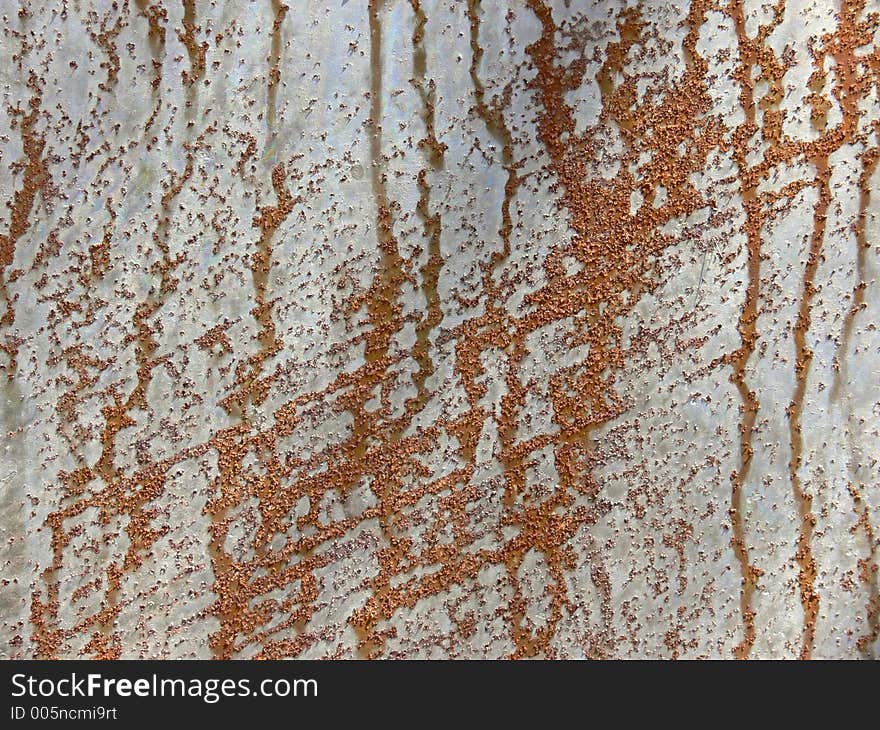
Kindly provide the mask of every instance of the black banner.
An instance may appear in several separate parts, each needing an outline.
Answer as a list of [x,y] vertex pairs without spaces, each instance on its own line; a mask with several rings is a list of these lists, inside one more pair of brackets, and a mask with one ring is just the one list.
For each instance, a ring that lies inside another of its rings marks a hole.
[[[136,723],[192,719],[199,722],[252,721],[259,717],[289,718],[295,725],[347,718],[368,725],[408,726],[428,722],[518,721],[545,724],[551,718],[591,716],[599,709],[616,714],[622,719],[694,716],[698,707],[718,719],[727,709],[738,714],[767,709],[766,702],[785,700],[789,720],[821,699],[830,699],[845,682],[847,702],[838,706],[840,712],[858,705],[857,697],[871,698],[876,664],[849,665],[841,674],[842,663],[825,664],[825,670],[803,664],[710,662],[665,663],[653,662],[475,662],[471,661],[345,662],[293,661],[279,662],[147,661],[1,661],[4,728],[39,722]],[[803,702],[792,702],[791,688],[817,687]]]

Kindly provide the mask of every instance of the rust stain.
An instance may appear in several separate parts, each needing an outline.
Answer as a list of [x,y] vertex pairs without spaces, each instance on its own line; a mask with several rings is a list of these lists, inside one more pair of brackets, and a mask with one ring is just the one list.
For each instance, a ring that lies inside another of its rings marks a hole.
[[[293,6],[274,0],[256,53],[239,17],[182,0],[182,77],[165,78],[168,11],[164,3],[135,0],[86,17],[89,37],[103,58],[92,82],[87,109],[67,112],[50,97],[49,58],[27,12],[7,26],[24,98],[8,108],[24,154],[12,166],[8,229],[0,238],[7,407],[25,413],[30,388],[45,481],[21,502],[43,521],[49,551],[31,561],[29,656],[118,658],[135,651],[120,619],[149,595],[202,604],[157,643],[196,627],[213,657],[400,656],[409,651],[478,656],[606,658],[648,651],[673,658],[720,652],[745,660],[762,650],[758,595],[784,580],[767,569],[770,553],[791,550],[803,617],[798,652],[806,660],[830,645],[821,610],[834,603],[820,566],[833,508],[813,504],[826,482],[812,472],[813,340],[837,328],[830,399],[856,429],[847,368],[870,300],[872,184],[880,125],[869,109],[880,75],[874,38],[880,21],[863,0],[842,0],[826,34],[792,41],[812,69],[803,101],[809,136],[793,138],[791,73],[800,56],[777,43],[794,5],[778,0],[754,17],[744,1],[696,1],[666,14],[681,22],[680,44],[646,4],[629,3],[601,21],[577,6],[534,0],[501,9],[475,0],[446,6],[369,0],[358,27],[347,3],[319,21],[351,39],[336,78],[303,31],[303,54],[282,52]],[[150,566],[180,518],[159,504],[191,487],[181,470],[187,462],[203,468],[205,506],[192,508],[206,535],[182,577],[200,569],[211,576],[189,596],[172,596]],[[872,485],[858,482],[849,463],[852,534],[868,542],[853,571],[867,599],[852,651],[869,658],[880,633],[877,544]],[[747,507],[754,499],[776,512],[755,465],[771,419],[786,420],[789,461],[779,470],[794,500],[795,545],[775,543]],[[843,234],[828,223],[842,211],[833,165],[840,154],[854,162],[854,284],[845,308],[829,313],[822,265]],[[776,225],[805,200],[811,205],[805,255],[797,274],[793,322],[782,318]],[[130,79],[126,54],[138,62],[142,106],[129,141],[103,110]],[[773,414],[759,363],[772,359],[795,380],[788,408]],[[316,98],[278,108],[279,85],[311,77]],[[706,280],[706,240],[731,234],[716,282]],[[730,67],[733,113],[718,111],[716,63]],[[307,107],[301,140],[282,139],[290,107]],[[696,297],[680,271],[693,250],[703,254]],[[713,433],[688,420],[681,392],[712,421]],[[718,22],[730,30],[729,47],[704,50]],[[490,212],[481,196],[495,174],[504,181]],[[185,133],[176,139],[173,98],[184,104]],[[730,322],[699,306],[701,285]],[[24,442],[22,419],[10,419],[9,442]],[[357,154],[370,170],[358,187]],[[532,29],[528,44],[515,35],[521,24]],[[148,25],[131,35],[134,12]],[[268,176],[256,163],[272,155]]]
[[412,36],[413,50],[413,83],[419,94],[422,105],[422,118],[425,128],[425,136],[418,142],[428,161],[428,167],[423,167],[418,174],[419,200],[417,206],[417,211],[422,220],[424,237],[427,242],[427,258],[420,272],[423,293],[426,304],[426,314],[416,328],[416,343],[413,349],[413,356],[420,368],[414,379],[418,394],[405,405],[409,413],[417,413],[425,406],[430,395],[426,387],[427,380],[434,373],[434,364],[430,358],[431,335],[442,324],[443,316],[438,285],[443,262],[441,248],[442,216],[439,211],[432,212],[430,184],[428,180],[429,171],[440,171],[443,166],[443,157],[448,146],[437,139],[435,124],[436,85],[432,79],[427,79],[426,51],[424,46],[427,17],[418,0],[409,0],[417,21]]
[[[89,34],[93,41],[102,48],[108,60],[100,64],[101,68],[106,69],[107,75],[106,81],[99,83],[99,89],[110,93],[117,82],[120,68],[120,59],[116,44],[116,40],[123,27],[123,19],[121,15],[117,17],[113,24],[109,25],[110,12],[101,20],[100,30],[96,32],[90,29]],[[119,9],[117,3],[113,3],[113,10]],[[96,18],[98,14],[93,14]]]
[[853,510],[858,520],[851,530],[854,532],[861,527],[868,545],[868,555],[858,560],[859,579],[867,589],[867,597],[866,614],[868,629],[857,641],[857,645],[864,658],[875,658],[872,647],[880,634],[880,555],[878,555],[878,541],[871,523],[867,506],[859,490],[854,484],[850,483],[848,489],[853,502]]
[[748,286],[738,325],[741,341],[740,349],[727,357],[733,369],[732,377],[742,400],[742,420],[740,426],[740,469],[731,474],[731,496],[729,513],[733,530],[732,545],[740,567],[742,586],[740,604],[743,621],[743,639],[734,651],[736,658],[747,659],[755,640],[753,598],[762,572],[750,562],[745,533],[743,488],[749,475],[753,454],[752,437],[760,404],[753,390],[749,388],[746,376],[748,363],[755,351],[758,335],[757,325],[760,288],[762,246],[761,230],[764,224],[763,204],[757,197],[757,180],[746,175],[749,142],[756,131],[756,105],[751,74],[764,40],[770,29],[765,26],[754,41],[746,35],[743,2],[731,2],[731,14],[740,48],[740,64],[737,71],[740,88],[740,105],[745,115],[745,123],[734,135],[734,156],[740,171],[741,191],[747,218],[745,228],[748,256]]
[[161,2],[151,3],[146,0],[136,0],[136,4],[140,12],[147,20],[148,26],[147,37],[151,53],[152,77],[150,85],[155,99],[154,109],[145,126],[144,133],[146,134],[154,124],[162,106],[161,89],[166,40],[167,11]]
[[190,63],[190,70],[183,72],[183,82],[191,86],[203,78],[206,66],[206,55],[209,44],[205,41],[199,43],[196,37],[201,28],[196,25],[196,0],[182,0],[184,12],[182,21],[183,31],[177,30],[179,39],[186,47]]
[[790,478],[801,521],[795,557],[799,568],[799,585],[804,614],[803,640],[801,658],[810,659],[815,636],[815,625],[819,608],[819,596],[815,588],[817,570],[811,542],[815,524],[812,508],[813,496],[805,492],[798,472],[802,464],[802,405],[806,387],[806,382],[813,353],[806,344],[806,335],[809,330],[811,318],[810,307],[816,273],[825,233],[825,223],[830,198],[829,187],[830,169],[826,158],[816,162],[817,172],[819,176],[819,197],[815,210],[813,231],[804,278],[804,292],[794,331],[796,354],[795,368],[796,388],[789,408],[791,457],[790,462]]
[[[18,241],[28,233],[32,211],[39,195],[49,205],[55,193],[51,176],[45,158],[46,139],[38,129],[43,92],[40,80],[36,74],[30,74],[27,84],[32,94],[28,102],[28,108],[26,112],[19,107],[11,108],[7,111],[19,126],[24,156],[23,160],[15,166],[23,171],[22,185],[14,194],[10,206],[10,215],[7,233],[0,235],[0,291],[5,305],[5,310],[0,322],[0,326],[8,330],[15,321],[15,303],[8,291],[9,279],[14,272],[8,272],[15,259]],[[7,380],[14,377],[17,366],[18,342],[8,337],[2,348],[8,355],[8,363],[4,364]]]
[[790,423],[790,475],[793,493],[801,519],[795,556],[799,569],[799,586],[804,614],[801,659],[811,658],[815,641],[816,625],[820,604],[820,596],[815,586],[817,567],[812,548],[815,519],[812,509],[813,496],[805,491],[798,472],[803,462],[802,409],[813,352],[805,342],[812,323],[812,302],[816,289],[816,277],[826,239],[826,226],[831,199],[829,162],[831,153],[854,139],[859,115],[860,86],[865,89],[866,83],[857,84],[855,78],[856,66],[855,49],[870,41],[869,26],[857,23],[856,17],[864,7],[864,1],[841,2],[839,29],[823,38],[824,46],[822,52],[814,51],[815,77],[821,77],[822,62],[826,53],[834,57],[839,84],[833,89],[843,115],[840,124],[826,131],[827,118],[814,116],[813,122],[823,133],[807,157],[815,165],[818,196],[814,209],[812,233],[803,280],[803,293],[794,331],[795,354],[795,391],[788,411]]
[[281,79],[282,25],[290,7],[279,0],[272,0],[273,23],[271,35],[271,47],[268,59],[269,69],[269,76],[267,98],[267,109],[268,127],[270,136],[275,133],[277,110],[277,88]]

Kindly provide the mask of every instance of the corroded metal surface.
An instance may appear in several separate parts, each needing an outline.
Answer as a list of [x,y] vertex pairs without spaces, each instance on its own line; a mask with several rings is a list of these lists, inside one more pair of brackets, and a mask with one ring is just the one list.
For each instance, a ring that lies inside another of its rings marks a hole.
[[383,0],[286,1],[60,0],[3,4],[0,224],[2,416],[0,649],[12,657],[876,657],[880,630],[880,534],[877,250],[880,129],[880,3],[863,1]]

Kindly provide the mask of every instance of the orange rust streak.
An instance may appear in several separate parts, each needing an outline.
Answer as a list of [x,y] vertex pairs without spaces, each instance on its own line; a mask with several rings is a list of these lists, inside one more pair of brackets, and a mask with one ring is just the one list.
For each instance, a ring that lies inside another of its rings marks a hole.
[[801,415],[812,352],[805,343],[811,320],[810,303],[815,290],[814,283],[825,233],[826,214],[831,198],[829,185],[830,171],[826,158],[816,162],[819,185],[819,198],[815,208],[813,233],[803,280],[804,292],[794,330],[796,387],[789,409],[791,459],[789,469],[793,492],[801,521],[795,556],[799,569],[799,587],[804,613],[801,659],[810,659],[815,637],[815,626],[819,608],[819,595],[815,588],[816,566],[811,543],[815,522],[812,512],[812,496],[804,491],[798,472],[802,464],[802,436]]
[[206,65],[207,41],[199,44],[196,39],[196,34],[199,29],[196,25],[196,0],[182,0],[184,11],[182,22],[183,26],[183,33],[178,29],[178,36],[181,42],[186,47],[190,63],[190,72],[184,72],[184,82],[190,86],[204,77]]
[[[434,364],[430,356],[430,336],[442,322],[443,316],[438,288],[440,274],[443,264],[441,248],[442,218],[439,212],[431,213],[431,189],[428,179],[428,168],[422,168],[418,175],[417,182],[419,193],[417,212],[422,219],[424,236],[427,242],[427,258],[420,272],[427,313],[416,328],[416,343],[412,354],[419,366],[419,371],[414,377],[417,395],[406,403],[407,414],[418,413],[428,401],[427,380],[434,372]],[[413,83],[419,94],[422,104],[422,116],[425,127],[425,136],[418,144],[427,157],[430,170],[442,169],[446,145],[437,140],[435,126],[435,85],[433,80],[428,81],[426,77],[426,54],[424,39],[427,18],[418,0],[409,0],[417,21],[413,33]]]
[[269,66],[269,76],[267,96],[267,123],[270,136],[275,133],[277,110],[277,89],[281,79],[281,60],[282,50],[281,45],[282,35],[281,30],[284,19],[290,7],[279,0],[271,0],[273,16],[273,23],[271,37],[271,46],[268,60]]
[[147,19],[148,27],[147,36],[151,51],[153,72],[153,77],[151,83],[152,92],[155,97],[155,107],[145,126],[144,133],[148,132],[154,123],[161,108],[162,102],[160,90],[161,83],[166,39],[166,31],[164,25],[167,20],[167,11],[160,3],[150,4],[148,0],[135,0],[140,13]]
[[762,207],[756,196],[757,183],[748,181],[746,176],[748,147],[750,140],[757,131],[756,118],[756,105],[750,71],[756,59],[756,43],[746,35],[743,1],[731,2],[730,11],[740,47],[740,63],[738,72],[740,87],[740,105],[744,112],[746,121],[734,134],[734,157],[740,172],[741,192],[746,215],[747,259],[748,283],[738,325],[741,341],[740,347],[727,358],[733,370],[731,379],[736,386],[742,401],[742,419],[740,425],[740,469],[731,473],[731,493],[729,513],[733,532],[731,543],[740,568],[741,582],[740,608],[743,624],[743,639],[733,651],[738,659],[747,659],[756,639],[755,614],[753,606],[754,595],[761,572],[750,561],[745,531],[743,490],[749,475],[753,454],[752,440],[755,422],[760,406],[757,396],[747,383],[748,363],[755,351],[758,335],[757,325],[761,270],[761,231],[763,224]]
[[[20,116],[20,132],[24,154],[22,187],[15,192],[10,207],[11,211],[8,232],[0,236],[0,292],[5,303],[5,311],[0,321],[0,326],[11,327],[15,320],[15,307],[8,293],[6,272],[15,259],[16,245],[29,229],[29,218],[39,193],[47,203],[51,198],[52,189],[50,173],[43,155],[46,144],[43,134],[37,130],[43,92],[38,77],[32,73],[27,84],[33,94],[28,102],[29,110],[26,114],[19,109],[11,109],[10,114],[14,117]],[[9,355],[10,362],[5,366],[9,380],[13,377],[16,369],[17,345],[3,347]]]

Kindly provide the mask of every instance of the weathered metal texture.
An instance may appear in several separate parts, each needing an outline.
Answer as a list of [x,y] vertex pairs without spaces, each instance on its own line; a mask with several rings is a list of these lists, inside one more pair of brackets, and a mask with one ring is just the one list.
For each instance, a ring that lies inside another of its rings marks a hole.
[[878,440],[878,192],[880,4],[863,0],[754,2],[578,0],[366,0],[233,2],[60,0],[3,4],[0,226],[2,411],[0,648],[10,657],[876,657],[880,630]]

